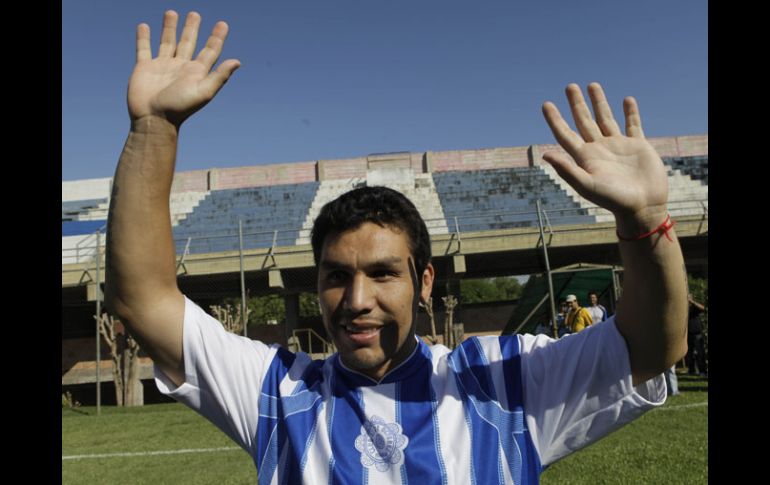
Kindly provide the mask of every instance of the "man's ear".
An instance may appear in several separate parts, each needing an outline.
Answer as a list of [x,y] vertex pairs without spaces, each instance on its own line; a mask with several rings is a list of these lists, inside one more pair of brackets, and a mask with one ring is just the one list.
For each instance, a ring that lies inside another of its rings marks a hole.
[[422,275],[420,300],[422,303],[426,303],[431,294],[434,280],[435,276],[435,271],[431,263],[428,263]]

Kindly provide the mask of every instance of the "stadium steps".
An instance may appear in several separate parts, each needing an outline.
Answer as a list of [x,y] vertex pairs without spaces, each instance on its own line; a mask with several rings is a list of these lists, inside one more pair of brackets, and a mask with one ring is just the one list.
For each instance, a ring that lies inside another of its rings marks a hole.
[[325,204],[345,193],[356,188],[371,185],[383,185],[402,193],[414,203],[424,220],[430,234],[446,234],[448,230],[443,212],[431,173],[416,174],[410,169],[386,169],[369,171],[366,177],[323,181],[320,185],[295,244],[299,245],[310,244],[310,235],[313,224],[321,209]]
[[[699,180],[693,180],[690,176],[683,174],[680,170],[667,167],[669,190],[669,211],[672,216],[694,215],[703,213],[703,206],[708,207],[708,185],[702,185]],[[613,222],[614,218],[610,212],[595,205],[581,196],[555,172],[552,166],[545,164],[540,165],[541,169],[550,175],[554,181],[590,214],[596,217],[598,222]]]
[[433,175],[450,229],[455,230],[455,216],[461,231],[473,231],[503,229],[518,227],[533,227],[538,225],[537,200],[541,201],[543,209],[547,212],[549,222],[553,225],[593,222],[594,218],[587,215],[547,174],[537,168],[517,167],[513,168],[442,172]]
[[293,245],[299,226],[318,188],[318,182],[232,189],[211,191],[201,199],[191,212],[174,227],[174,237],[178,251],[184,250],[187,238],[194,238],[189,247],[189,253],[237,251],[239,247],[238,234],[240,220],[243,224],[244,247],[249,249],[271,247],[273,240],[273,231],[279,231],[277,245]]
[[176,226],[187,218],[195,209],[210,193],[209,191],[188,191],[184,192],[172,192],[170,199],[170,209],[172,226]]

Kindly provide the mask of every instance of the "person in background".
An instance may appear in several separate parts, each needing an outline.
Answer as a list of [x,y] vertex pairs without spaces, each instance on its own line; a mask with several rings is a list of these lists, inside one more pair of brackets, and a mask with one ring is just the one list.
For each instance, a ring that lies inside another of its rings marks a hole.
[[689,305],[688,310],[688,351],[685,359],[689,375],[695,375],[699,374],[702,377],[708,377],[707,361],[705,347],[705,337],[703,331],[703,325],[701,320],[701,316],[705,309],[704,305],[694,300],[691,294],[688,293],[688,301]]
[[575,295],[569,294],[565,301],[569,306],[569,312],[566,317],[565,322],[566,326],[569,328],[571,333],[577,333],[583,330],[592,324],[593,322],[592,318],[588,310],[580,306]]
[[596,291],[592,291],[588,293],[590,304],[587,309],[590,314],[592,318],[592,322],[595,323],[602,321],[605,321],[608,317],[608,313],[606,309],[603,305],[599,304],[599,297]]

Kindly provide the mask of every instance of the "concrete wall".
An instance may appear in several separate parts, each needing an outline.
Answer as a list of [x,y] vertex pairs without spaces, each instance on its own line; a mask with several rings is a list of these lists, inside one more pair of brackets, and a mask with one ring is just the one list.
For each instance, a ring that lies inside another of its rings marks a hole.
[[316,162],[300,162],[294,163],[271,165],[216,169],[211,169],[209,177],[209,190],[216,190],[291,184],[297,184],[316,181]]
[[186,192],[190,191],[197,192],[203,192],[208,190],[208,174],[209,170],[193,170],[195,171],[175,172],[172,184],[172,192]]
[[[80,362],[91,362],[91,368],[96,355],[95,340],[92,336],[91,338],[78,338],[62,340],[62,374],[63,374]],[[100,349],[102,361],[111,361],[110,347],[102,340]]]
[[[664,137],[648,138],[648,140],[661,157],[683,157],[708,155],[708,134],[703,135],[698,135],[674,137]],[[531,145],[530,151],[531,163],[534,165],[539,165],[543,163],[542,154],[547,151],[557,151],[566,155],[566,153],[559,145],[553,144]]]
[[[541,144],[528,146],[490,148],[467,150],[436,151],[373,155],[343,159],[333,159],[268,165],[176,172],[172,187],[174,192],[199,191],[304,183],[319,180],[364,178],[368,169],[391,167],[411,168],[416,173],[520,167],[542,164],[542,153],[549,150],[563,151],[557,144]],[[648,139],[661,156],[668,157],[708,155],[708,134],[673,137],[660,137]],[[62,182],[62,201],[104,198],[110,195],[111,178]]]
[[62,202],[68,201],[98,199],[109,197],[111,189],[111,178],[99,178],[95,179],[90,179],[71,181],[62,181]]
[[526,147],[504,147],[497,148],[470,150],[438,151],[428,152],[428,166],[431,171],[436,172],[455,170],[477,170],[501,168],[524,167],[530,166]]
[[356,157],[358,158],[321,160],[318,161],[318,177],[321,181],[325,180],[342,179],[361,178],[365,177],[368,165],[366,157]]

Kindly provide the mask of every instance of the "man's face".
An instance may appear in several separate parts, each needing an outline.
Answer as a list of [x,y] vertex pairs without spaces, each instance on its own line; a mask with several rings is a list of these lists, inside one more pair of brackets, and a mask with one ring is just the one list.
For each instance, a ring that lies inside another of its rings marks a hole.
[[589,296],[590,298],[591,306],[596,306],[598,303],[598,297],[594,294],[590,294]]
[[319,263],[319,301],[326,331],[335,344],[344,364],[353,369],[378,380],[408,357],[416,345],[414,322],[419,301],[430,296],[434,275],[433,267],[429,264],[421,276],[422,290],[418,291],[418,277],[415,272],[414,259],[409,248],[408,235],[401,231],[367,222],[356,228],[340,233],[329,234],[324,242]]
[[571,302],[567,302],[568,308],[569,310],[573,310],[578,308],[578,304],[577,300],[572,300]]

